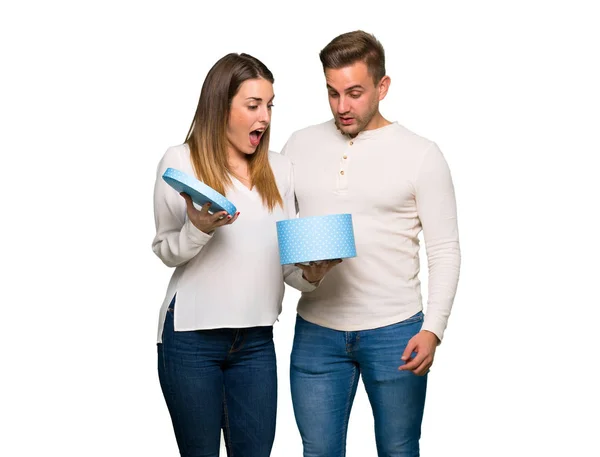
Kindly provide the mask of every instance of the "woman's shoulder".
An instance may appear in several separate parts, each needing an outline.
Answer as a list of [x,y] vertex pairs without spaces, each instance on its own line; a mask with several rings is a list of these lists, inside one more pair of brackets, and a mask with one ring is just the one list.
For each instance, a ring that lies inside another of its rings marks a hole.
[[158,172],[162,174],[167,168],[174,168],[186,173],[189,173],[191,169],[190,152],[187,144],[179,144],[181,145],[172,146],[167,149],[160,160],[158,167]]
[[293,166],[289,158],[277,152],[273,151],[269,151],[268,155],[269,159],[269,162],[272,167],[278,167],[283,169],[288,170]]
[[167,149],[163,156],[163,160],[170,160],[168,161],[174,160],[189,159],[190,153],[189,147],[186,143],[173,146],[171,146]]
[[269,151],[268,158],[269,156],[269,162],[275,176],[288,176],[291,172],[292,167],[292,163],[288,157],[284,156],[277,152],[273,151]]

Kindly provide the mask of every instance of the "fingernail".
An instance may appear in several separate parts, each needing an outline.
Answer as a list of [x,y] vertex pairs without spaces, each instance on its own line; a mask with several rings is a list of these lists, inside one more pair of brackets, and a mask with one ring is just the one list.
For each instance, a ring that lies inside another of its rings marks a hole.
[[227,217],[227,219],[231,219],[232,218],[229,214]]

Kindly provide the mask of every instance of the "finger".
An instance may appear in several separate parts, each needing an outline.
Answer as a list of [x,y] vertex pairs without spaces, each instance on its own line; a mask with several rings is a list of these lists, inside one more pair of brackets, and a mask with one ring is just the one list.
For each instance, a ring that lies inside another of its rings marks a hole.
[[190,219],[197,217],[195,216],[200,213],[195,207],[191,198],[188,194],[184,193],[180,193],[180,194],[184,199],[186,203],[186,211],[188,215]]
[[332,259],[334,260],[329,260],[325,262],[321,265],[321,270],[323,273],[327,273],[342,261],[341,259]]
[[211,204],[210,202],[206,202],[201,208],[200,212],[204,213],[208,213],[210,208]]
[[299,264],[299,266],[303,272],[305,276],[311,276],[311,278],[314,274],[314,268],[308,265],[303,264]]
[[191,197],[187,194],[183,192],[180,193],[180,194],[183,198],[185,201],[187,208],[188,212],[191,208],[195,208],[193,206],[193,203]]
[[228,215],[226,211],[221,211],[219,212],[213,213],[211,217],[213,223],[217,223],[225,219]]
[[415,350],[417,347],[417,345],[413,338],[408,343],[403,353],[401,358],[403,361],[407,361],[411,356],[411,354],[416,351]]
[[231,224],[236,221],[238,217],[240,213],[240,212],[236,212],[234,216],[225,223],[227,224]]
[[413,373],[418,376],[422,376],[426,374],[431,366],[432,365],[431,361],[426,359],[417,368],[413,370]]
[[213,223],[215,227],[220,227],[225,225],[229,223],[229,222],[232,218],[233,217],[225,213],[224,215],[217,215],[216,219]]
[[418,353],[415,357],[399,367],[399,370],[404,371],[404,370],[408,370],[412,371],[419,367],[423,362],[425,358],[426,357],[419,354]]
[[339,260],[332,261],[326,265],[325,266],[325,271],[327,272],[334,268],[337,265],[343,261],[341,259],[337,259]]

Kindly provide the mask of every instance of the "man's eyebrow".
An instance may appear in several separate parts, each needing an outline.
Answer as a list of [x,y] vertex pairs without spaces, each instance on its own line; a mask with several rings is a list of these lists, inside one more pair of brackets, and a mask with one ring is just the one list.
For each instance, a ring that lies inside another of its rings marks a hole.
[[[355,90],[363,89],[363,87],[359,84],[357,84],[345,89],[344,88],[344,92],[349,92]],[[327,88],[336,92],[338,91],[327,83]]]

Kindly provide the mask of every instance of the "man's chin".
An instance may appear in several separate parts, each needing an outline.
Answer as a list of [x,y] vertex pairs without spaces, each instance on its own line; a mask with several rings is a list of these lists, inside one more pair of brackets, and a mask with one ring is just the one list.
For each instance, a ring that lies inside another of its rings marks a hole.
[[350,125],[345,125],[341,124],[338,120],[335,121],[336,125],[339,131],[340,130],[343,134],[353,135],[357,134],[360,130],[359,126],[356,122]]

